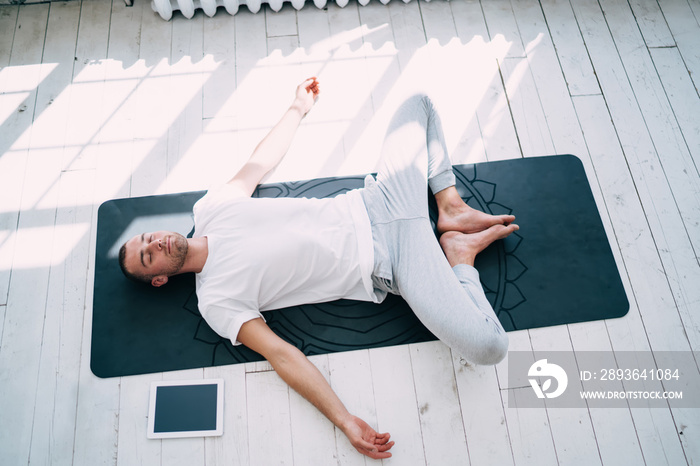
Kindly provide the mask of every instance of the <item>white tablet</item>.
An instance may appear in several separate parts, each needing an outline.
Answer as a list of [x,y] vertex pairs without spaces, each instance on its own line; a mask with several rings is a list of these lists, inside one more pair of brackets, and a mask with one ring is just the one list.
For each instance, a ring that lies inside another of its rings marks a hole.
[[190,381],[161,381],[152,383],[151,388],[147,438],[154,439],[192,437],[221,436],[223,432],[223,379],[210,379]]

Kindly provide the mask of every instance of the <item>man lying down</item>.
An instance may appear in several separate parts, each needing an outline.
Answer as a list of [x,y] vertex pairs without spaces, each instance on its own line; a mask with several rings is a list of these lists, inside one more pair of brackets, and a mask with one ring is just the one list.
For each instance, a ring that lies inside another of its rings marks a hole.
[[[429,98],[418,95],[405,101],[392,119],[382,147],[382,160],[376,179],[368,175],[364,187],[329,199],[282,198],[250,198],[259,183],[283,158],[303,117],[311,110],[321,89],[315,77],[298,85],[292,105],[259,145],[239,172],[225,185],[210,191],[194,205],[195,230],[192,239],[167,230],[136,235],[123,245],[118,257],[125,276],[160,287],[173,275],[194,271],[200,312],[214,331],[236,344],[243,344],[266,358],[283,380],[315,406],[344,433],[357,451],[374,459],[391,457],[390,433],[378,433],[365,422],[349,413],[320,372],[299,350],[273,333],[265,322],[262,311],[347,298],[380,303],[389,293],[400,294],[425,326],[458,354],[475,364],[496,364],[507,355],[508,338],[484,294],[474,264],[475,256],[494,241],[506,237],[518,229],[512,215],[491,215],[469,208],[459,196],[438,117]],[[441,237],[437,242],[428,217],[427,187],[435,194],[439,215],[437,225]]]

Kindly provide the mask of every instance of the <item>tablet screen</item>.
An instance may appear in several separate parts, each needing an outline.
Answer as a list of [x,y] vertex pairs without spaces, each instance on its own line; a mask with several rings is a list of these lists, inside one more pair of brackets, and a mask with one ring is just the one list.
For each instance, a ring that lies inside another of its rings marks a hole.
[[182,381],[164,381],[152,383],[149,416],[148,438],[201,437],[223,435],[223,379],[214,380]]

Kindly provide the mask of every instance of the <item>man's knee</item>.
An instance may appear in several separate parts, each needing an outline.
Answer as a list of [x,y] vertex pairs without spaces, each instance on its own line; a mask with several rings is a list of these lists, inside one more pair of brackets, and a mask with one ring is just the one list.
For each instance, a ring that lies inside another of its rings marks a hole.
[[495,332],[484,344],[476,357],[471,362],[480,365],[495,365],[502,361],[507,355],[509,341],[506,332],[502,330]]

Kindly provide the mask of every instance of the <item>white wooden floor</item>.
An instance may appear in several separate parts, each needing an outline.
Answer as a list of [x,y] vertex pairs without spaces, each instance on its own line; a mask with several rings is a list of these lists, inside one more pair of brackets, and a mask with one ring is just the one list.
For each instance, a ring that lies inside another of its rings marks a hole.
[[[202,189],[232,174],[289,103],[295,85],[308,75],[318,75],[324,94],[304,123],[287,158],[270,179],[274,181],[363,173],[375,170],[383,124],[402,96],[418,88],[430,92],[440,109],[455,164],[571,152],[583,159],[632,307],[625,318],[511,333],[511,350],[700,350],[700,97],[700,0],[463,0],[359,5],[319,10],[310,3],[298,13],[287,4],[281,12],[240,13],[161,20],[144,0],[127,9],[121,1],[76,1],[0,8],[0,464],[173,465],[366,464],[341,434],[262,363],[100,380],[89,369],[96,212],[101,202],[113,198]],[[350,410],[395,437],[394,457],[384,464],[485,465],[678,465],[700,463],[700,412],[696,409],[508,409],[508,391],[530,389],[509,386],[504,368],[465,367],[441,342],[313,357]],[[224,377],[226,386],[225,435],[218,439],[146,440],[148,389],[152,380]]]

